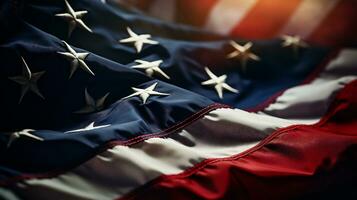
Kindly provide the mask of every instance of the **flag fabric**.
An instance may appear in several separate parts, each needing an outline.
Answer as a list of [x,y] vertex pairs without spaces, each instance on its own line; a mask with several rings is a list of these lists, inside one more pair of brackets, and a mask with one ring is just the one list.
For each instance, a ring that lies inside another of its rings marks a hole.
[[[352,46],[319,45],[319,41],[287,35],[282,38],[277,37],[277,31],[263,37],[246,27],[247,33],[239,34],[239,38],[216,33],[224,23],[214,27],[216,34],[201,28],[164,21],[150,17],[137,10],[114,1],[86,0],[5,0],[0,3],[0,66],[1,115],[0,132],[0,197],[4,199],[264,199],[357,198],[353,183],[357,175],[357,114],[357,50],[353,47],[353,39],[346,37]],[[195,3],[181,1],[188,6],[202,6],[213,14],[221,2]],[[142,8],[152,8],[152,2],[142,1]],[[331,12],[341,1],[326,6]],[[239,26],[252,26],[252,22],[241,21]],[[255,0],[251,7],[260,12]],[[281,13],[273,13],[278,21]],[[247,7],[243,2],[240,9]]]
[[138,0],[126,1],[118,0],[116,1],[127,6],[133,6],[153,16],[166,20],[195,26],[224,35],[229,35],[241,37],[248,39],[266,39],[278,37],[285,34],[292,35],[297,35],[312,43],[323,45],[344,46],[352,46],[357,44],[356,36],[357,32],[355,23],[357,4],[356,0],[292,0],[288,1],[280,0],[198,0],[194,1],[186,0]]

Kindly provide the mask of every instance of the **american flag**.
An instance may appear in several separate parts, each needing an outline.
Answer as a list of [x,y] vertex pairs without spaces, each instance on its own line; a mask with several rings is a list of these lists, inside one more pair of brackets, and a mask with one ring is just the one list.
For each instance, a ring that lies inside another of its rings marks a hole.
[[305,40],[319,45],[338,46],[355,46],[357,43],[357,31],[355,19],[357,18],[357,13],[355,12],[357,5],[357,1],[353,0],[250,0],[197,0],[193,1],[189,0],[116,0],[117,2],[127,6],[134,6],[139,9],[152,16],[168,21],[192,25],[218,34],[235,36],[247,39],[267,39],[279,37],[282,35],[297,35]]
[[10,200],[27,199],[92,200],[124,199],[356,199],[357,157],[357,99],[356,0],[196,0],[145,0],[141,1],[87,0],[3,0],[0,4],[0,106],[0,199]]

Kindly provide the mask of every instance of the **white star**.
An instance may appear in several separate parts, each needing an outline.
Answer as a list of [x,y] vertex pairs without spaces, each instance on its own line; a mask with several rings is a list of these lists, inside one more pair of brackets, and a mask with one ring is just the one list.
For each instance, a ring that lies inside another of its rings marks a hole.
[[123,39],[118,42],[123,43],[134,43],[134,45],[136,49],[137,53],[140,53],[142,49],[144,43],[145,44],[159,44],[158,42],[150,39],[148,39],[152,37],[151,36],[150,34],[143,34],[139,35],[135,33],[128,27],[127,26],[128,35],[129,33],[130,37]]
[[217,92],[220,99],[223,99],[223,89],[225,89],[234,93],[238,93],[238,90],[237,90],[233,88],[227,84],[226,85],[225,81],[227,77],[228,76],[224,75],[218,77],[209,70],[209,68],[205,67],[205,70],[208,75],[210,78],[210,79],[201,83],[203,85],[214,85],[215,89]]
[[71,62],[70,65],[70,71],[69,80],[77,69],[78,67],[78,66],[87,72],[94,76],[96,76],[95,75],[87,65],[84,60],[90,54],[88,53],[78,53],[69,45],[64,41],[62,41],[65,45],[68,51],[69,52],[57,52],[62,55],[68,60]]
[[39,141],[44,141],[44,139],[35,135],[34,135],[29,132],[33,132],[35,130],[29,129],[24,129],[24,130],[16,132],[11,133],[10,138],[9,136],[9,140],[7,144],[7,148],[9,148],[13,142],[20,138],[21,136],[25,136],[33,139]]
[[303,48],[308,47],[308,44],[303,41],[299,36],[291,36],[286,35],[282,36],[283,41],[284,40],[282,44],[283,47],[292,47],[293,51],[294,51],[294,55],[297,56],[299,48]]
[[89,113],[101,110],[104,106],[104,103],[109,94],[110,93],[106,93],[103,97],[100,98],[96,101],[90,96],[86,87],[85,92],[85,96],[86,106],[79,110],[73,113],[81,114],[88,113]]
[[37,82],[45,72],[43,71],[35,73],[31,73],[31,72],[27,64],[22,56],[21,55],[21,59],[23,64],[22,74],[21,76],[9,77],[9,79],[21,85],[22,87],[21,91],[21,95],[18,103],[20,104],[25,94],[30,90],[32,91],[43,99],[44,99],[44,96],[41,94],[37,85]]
[[240,45],[234,41],[230,41],[230,43],[235,49],[236,50],[227,55],[227,58],[233,58],[237,57],[241,62],[242,70],[245,71],[247,62],[248,60],[252,60],[259,61],[260,59],[258,56],[252,53],[251,52],[251,48],[253,45],[252,41],[247,43],[243,46]]
[[73,130],[65,132],[66,133],[70,133],[77,132],[86,131],[98,129],[108,127],[110,126],[110,124],[97,126],[94,126],[94,122],[91,123],[87,126],[85,128]]
[[132,67],[132,68],[137,69],[145,69],[146,74],[151,77],[156,72],[167,79],[169,79],[171,78],[159,68],[160,64],[164,61],[160,60],[150,62],[142,60],[135,60],[136,63],[140,63],[140,64],[133,66]]
[[171,95],[167,93],[163,93],[155,91],[154,90],[155,88],[158,83],[157,82],[144,89],[132,87],[132,90],[135,91],[134,93],[130,95],[123,98],[122,99],[122,100],[130,98],[134,96],[139,96],[144,104],[145,104],[147,100],[150,96],[151,95],[163,96],[167,96]]
[[83,22],[81,18],[86,14],[89,12],[87,11],[74,11],[72,7],[70,5],[67,0],[65,0],[65,2],[67,13],[63,13],[57,14],[54,16],[60,17],[67,21],[68,21],[69,25],[68,37],[70,37],[71,34],[75,28],[77,26],[90,32],[92,32],[92,30]]

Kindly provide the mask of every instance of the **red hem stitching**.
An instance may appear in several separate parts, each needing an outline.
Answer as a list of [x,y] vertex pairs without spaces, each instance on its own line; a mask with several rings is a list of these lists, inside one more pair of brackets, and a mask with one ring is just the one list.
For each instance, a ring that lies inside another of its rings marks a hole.
[[166,179],[175,178],[185,178],[192,175],[205,167],[209,164],[225,161],[237,160],[250,154],[258,150],[271,141],[276,137],[285,132],[296,129],[296,128],[304,126],[309,126],[307,125],[293,125],[288,127],[279,129],[264,139],[255,146],[240,153],[229,157],[223,158],[218,158],[206,159],[190,168],[189,168],[182,172],[178,174],[170,175],[162,175],[146,183],[145,185],[141,186],[133,191],[121,197],[114,199],[117,200],[129,200],[139,196],[143,194],[144,191],[149,189],[153,186]]
[[220,108],[231,108],[230,106],[222,104],[216,103],[209,106],[208,106],[192,115],[179,123],[176,124],[162,131],[155,133],[143,135],[138,136],[129,140],[123,141],[113,141],[108,143],[109,146],[123,145],[128,146],[142,141],[148,139],[156,137],[164,137],[177,131],[199,119],[209,112],[215,109]]
[[214,103],[200,110],[188,117],[184,120],[170,127],[159,132],[145,135],[141,135],[126,141],[113,140],[106,143],[92,154],[89,159],[80,162],[80,164],[76,164],[74,167],[70,167],[66,169],[56,169],[52,171],[44,173],[34,174],[26,174],[19,176],[14,177],[0,182],[0,186],[10,185],[19,181],[37,178],[49,178],[57,176],[66,172],[70,170],[88,160],[94,156],[108,149],[118,145],[129,146],[147,139],[156,137],[164,137],[169,135],[191,124],[201,118],[206,114],[211,111],[220,108],[231,108],[230,106],[218,103]]
[[[277,130],[261,141],[257,145],[238,154],[234,155],[224,158],[218,158],[206,159],[190,168],[189,168],[182,172],[178,174],[170,175],[162,175],[156,178],[137,188],[123,196],[115,199],[118,200],[129,200],[142,195],[144,191],[149,189],[160,182],[166,179],[177,178],[185,178],[192,175],[208,165],[209,164],[225,161],[230,161],[237,160],[250,154],[260,149],[277,137],[287,132],[298,128],[305,127],[316,127],[320,126],[324,124],[335,114],[334,110],[329,109],[329,112],[322,117],[317,123],[310,125],[293,125],[283,128]],[[357,81],[353,81],[345,86],[336,96],[335,99],[331,104],[331,108],[336,106],[337,101],[338,97],[342,95],[345,89],[357,85]]]

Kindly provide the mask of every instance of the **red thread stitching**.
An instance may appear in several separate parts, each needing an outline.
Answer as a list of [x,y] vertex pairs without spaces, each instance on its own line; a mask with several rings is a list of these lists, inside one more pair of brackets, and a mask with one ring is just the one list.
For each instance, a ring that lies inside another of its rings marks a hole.
[[[241,158],[247,156],[252,153],[259,150],[274,139],[283,134],[290,131],[298,128],[309,127],[317,127],[327,122],[327,120],[333,116],[336,110],[331,109],[328,113],[316,123],[312,125],[294,125],[279,129],[274,132],[260,142],[255,146],[245,151],[235,155],[229,157],[223,158],[219,158],[207,159],[182,172],[178,174],[170,175],[162,175],[148,182],[142,186],[133,190],[122,197],[115,199],[118,200],[133,199],[134,197],[138,197],[142,195],[147,190],[154,186],[160,182],[166,179],[175,178],[185,178],[192,175],[205,167],[209,164],[225,161],[239,160]],[[339,96],[341,96],[345,90],[351,87],[355,87],[357,85],[357,81],[354,81],[349,84],[337,94],[334,101],[332,102],[331,107],[332,108],[336,107]]]
[[[196,121],[209,112],[215,109],[222,108],[231,108],[230,106],[218,103],[214,103],[204,108],[188,117],[184,120],[162,131],[148,135],[141,135],[126,141],[111,141],[106,143],[102,147],[95,151],[93,153],[90,157],[91,158],[96,155],[108,149],[118,145],[131,145],[137,143],[146,139],[157,137],[163,137],[173,133],[182,128]],[[0,185],[7,185],[18,182],[18,181],[36,178],[48,178],[56,176],[64,173],[70,170],[84,162],[89,159],[85,159],[85,160],[80,162],[80,163],[66,169],[55,169],[49,172],[36,174],[25,174],[11,178],[6,180],[0,181]]]
[[110,146],[110,143],[114,143],[116,145],[124,145],[129,146],[144,140],[156,137],[163,137],[168,135],[186,126],[199,119],[208,112],[214,109],[221,108],[230,108],[232,107],[226,105],[215,103],[197,112],[179,123],[162,131],[155,133],[143,135],[138,136],[129,140],[123,141],[118,141],[110,142],[109,144]]

